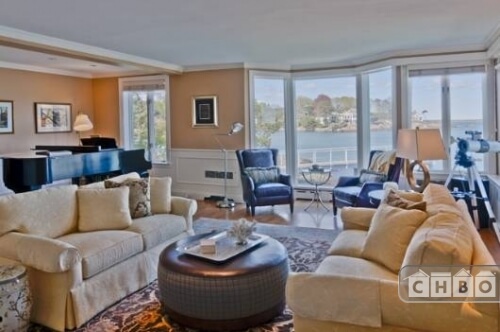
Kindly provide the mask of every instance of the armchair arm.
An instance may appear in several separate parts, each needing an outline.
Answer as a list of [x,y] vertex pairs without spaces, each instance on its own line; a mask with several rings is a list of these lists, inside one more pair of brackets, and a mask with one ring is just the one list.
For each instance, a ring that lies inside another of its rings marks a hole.
[[37,235],[17,233],[10,233],[3,236],[12,238],[8,240],[17,242],[17,248],[16,248],[18,259],[23,265],[48,273],[57,273],[69,271],[74,265],[81,262],[81,257],[77,248],[65,242],[54,239],[43,237]]
[[346,276],[316,273],[292,273],[287,280],[286,289],[286,299],[289,306],[296,315],[306,318],[325,321],[331,321],[371,327],[382,327],[382,319],[379,281],[368,276]]
[[355,186],[359,185],[359,177],[355,176],[341,176],[338,178],[338,182],[336,186],[337,187]]
[[370,226],[372,218],[376,211],[376,209],[372,208],[349,207],[345,207],[341,209],[341,219],[343,223],[344,230],[351,229],[364,230],[368,230]]
[[370,201],[369,195],[368,195],[371,191],[378,190],[382,190],[383,188],[383,183],[381,182],[365,182],[362,187],[357,199],[357,205],[355,206],[362,207],[375,207]]
[[197,210],[197,204],[196,200],[176,196],[172,196],[171,205],[172,208],[171,213],[177,215],[182,216],[186,219],[187,227],[187,231],[192,231],[193,221],[193,217]]
[[292,186],[291,181],[291,175],[285,174],[280,174],[279,181],[281,183],[287,185],[291,187]]

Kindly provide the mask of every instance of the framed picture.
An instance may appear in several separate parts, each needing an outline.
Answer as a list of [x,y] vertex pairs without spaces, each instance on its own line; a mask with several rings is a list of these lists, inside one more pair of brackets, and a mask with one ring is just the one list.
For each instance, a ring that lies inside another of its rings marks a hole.
[[7,134],[14,133],[13,118],[13,101],[0,100],[0,134]]
[[218,127],[217,118],[217,96],[198,96],[193,98],[193,127]]
[[35,103],[35,125],[36,133],[48,133],[71,132],[72,127],[71,123],[72,119],[71,114],[71,104],[59,103]]

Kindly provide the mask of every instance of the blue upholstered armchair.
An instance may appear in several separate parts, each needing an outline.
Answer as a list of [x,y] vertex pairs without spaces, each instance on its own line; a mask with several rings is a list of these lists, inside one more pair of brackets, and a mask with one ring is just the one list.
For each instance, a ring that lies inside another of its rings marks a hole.
[[[343,176],[339,177],[338,183],[333,190],[333,199],[334,203],[333,212],[335,216],[337,213],[337,209],[347,206],[364,207],[376,207],[370,201],[368,193],[374,190],[378,190],[383,189],[383,183],[389,181],[398,182],[401,171],[404,163],[404,159],[398,157],[392,158],[393,161],[382,159],[392,154],[391,153],[378,150],[372,150],[370,153],[369,169],[377,168],[377,166],[384,166],[388,171],[381,173],[375,173],[371,171],[364,172],[359,176]],[[387,165],[382,164],[387,163]]]
[[251,209],[251,215],[255,216],[255,207],[260,206],[286,204],[290,204],[290,211],[293,212],[294,200],[294,194],[290,175],[280,174],[277,164],[278,149],[245,149],[243,150],[237,150],[236,154],[240,169],[244,200],[246,204],[247,210]]

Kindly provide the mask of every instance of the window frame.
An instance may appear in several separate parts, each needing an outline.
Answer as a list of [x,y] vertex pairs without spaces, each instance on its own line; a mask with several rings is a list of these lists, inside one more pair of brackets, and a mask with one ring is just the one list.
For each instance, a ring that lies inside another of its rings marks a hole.
[[[165,162],[152,161],[153,165],[167,165],[171,163],[171,158],[170,154],[171,148],[171,125],[169,75],[149,75],[135,77],[119,78],[118,83],[120,118],[120,142],[124,149],[131,149],[131,115],[123,100],[123,94],[126,86],[143,85],[152,85],[156,84],[163,85],[165,90],[165,116],[166,126],[165,130],[166,142],[166,149]],[[155,129],[154,124],[154,108],[152,112],[148,104],[148,147],[146,154],[150,154],[150,150],[153,146]]]

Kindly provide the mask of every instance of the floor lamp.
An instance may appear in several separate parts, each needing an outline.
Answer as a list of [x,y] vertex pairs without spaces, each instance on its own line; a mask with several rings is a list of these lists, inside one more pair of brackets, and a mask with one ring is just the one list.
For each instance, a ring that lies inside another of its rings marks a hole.
[[227,151],[224,146],[220,141],[219,137],[224,136],[231,136],[241,131],[244,126],[239,122],[234,122],[231,127],[228,133],[224,133],[214,134],[214,137],[224,155],[224,195],[223,200],[217,202],[217,206],[220,208],[233,208],[235,205],[234,200],[228,199],[227,194]]

